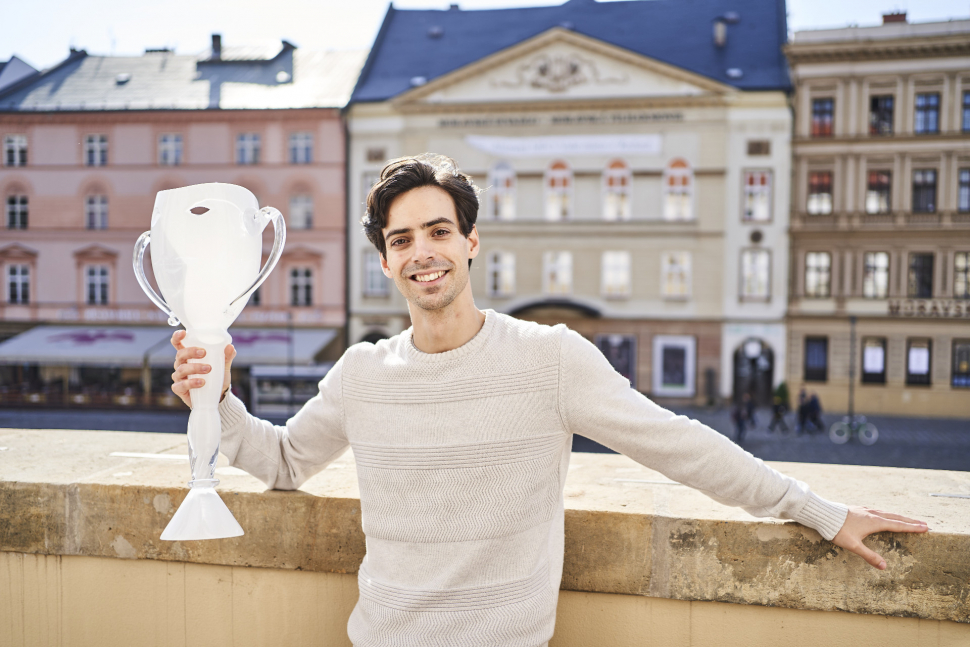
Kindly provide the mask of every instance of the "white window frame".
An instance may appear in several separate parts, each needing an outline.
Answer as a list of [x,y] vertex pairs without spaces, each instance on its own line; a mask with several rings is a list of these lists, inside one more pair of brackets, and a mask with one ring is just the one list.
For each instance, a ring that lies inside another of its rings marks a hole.
[[[810,251],[805,253],[804,272],[804,293],[807,298],[832,298],[832,253],[823,251]],[[820,280],[824,277],[825,281]]]
[[164,166],[179,166],[182,162],[183,148],[182,135],[179,133],[163,133],[159,135],[158,146],[158,164]]
[[22,167],[27,165],[28,155],[28,143],[27,136],[23,134],[9,134],[4,136],[3,165],[7,167]]
[[[744,171],[743,180],[743,194],[742,219],[746,222],[771,222],[773,218],[772,201],[773,179],[771,170],[765,169],[752,169]],[[759,205],[763,205],[764,213],[762,218],[757,213]]]
[[311,194],[301,193],[291,194],[289,201],[289,226],[295,229],[312,229],[313,225],[313,199]]
[[[652,341],[652,395],[668,397],[693,397],[696,393],[696,337],[687,335],[655,335]],[[685,382],[683,386],[663,384],[663,348],[682,348],[685,352]]]
[[603,251],[601,258],[601,295],[605,298],[611,299],[626,298],[630,296],[631,292],[632,274],[631,270],[632,262],[632,256],[629,251],[621,250]]
[[106,134],[100,134],[94,133],[85,136],[84,145],[84,166],[97,167],[106,166],[108,162],[108,138]]
[[[694,198],[694,188],[695,180],[692,168],[688,162],[682,158],[675,158],[670,161],[665,168],[662,178],[663,183],[662,200],[662,214],[664,220],[673,221],[691,221],[695,219]],[[681,162],[684,166],[674,166]]]
[[7,266],[5,281],[7,288],[7,303],[25,305],[30,303],[30,266],[27,264],[11,264]]
[[[692,256],[690,252],[684,251],[661,252],[660,258],[661,266],[661,293],[666,300],[680,300],[692,298]],[[683,288],[679,290],[674,289],[673,276],[681,275],[679,283]]]
[[602,172],[602,216],[604,221],[626,221],[632,218],[632,171],[626,161],[621,159],[613,159]]
[[[293,266],[289,268],[289,305],[293,307],[309,307],[313,305],[313,288],[314,268],[307,266]],[[294,301],[294,287],[297,288],[297,297]],[[306,289],[309,286],[309,298]]]
[[[570,165],[564,160],[558,159],[550,163],[546,170],[544,178],[544,215],[546,221],[561,221],[573,219],[573,203],[574,175]],[[563,164],[566,168],[552,168],[558,164]]]
[[384,275],[381,263],[380,252],[374,249],[365,250],[362,259],[362,292],[364,297],[385,298],[390,295],[389,284],[390,280]]
[[[766,302],[770,301],[771,295],[771,284],[772,264],[771,251],[767,249],[757,248],[747,248],[741,250],[739,264],[739,272],[740,278],[739,295],[741,301],[750,302]],[[746,259],[749,255],[752,259],[758,257],[766,259],[763,266],[766,270],[766,276],[764,282],[764,294],[760,294],[747,291],[750,283],[747,271]]]
[[490,170],[488,179],[489,193],[486,200],[486,220],[510,221],[516,219],[516,201],[517,179],[515,171],[508,162],[497,162]]
[[[545,251],[543,257],[543,293],[547,295],[570,295],[572,291],[572,251]],[[553,281],[554,277],[559,280]]]
[[[834,204],[834,185],[835,179],[833,170],[820,169],[818,170],[810,170],[808,174],[806,212],[810,215],[828,215],[833,212]],[[827,172],[829,176],[828,193],[812,193],[811,178],[812,174],[821,174]]]
[[[110,282],[111,278],[110,267],[106,265],[92,265],[85,266],[84,274],[85,278],[84,289],[84,301],[86,305],[108,305],[110,302]],[[94,299],[92,302],[91,297],[92,285],[94,288]]]
[[289,136],[289,160],[291,164],[311,164],[313,161],[313,133],[309,131],[292,132]]
[[261,149],[261,137],[259,133],[249,132],[238,133],[236,137],[236,165],[256,165],[260,163]]
[[85,196],[85,228],[91,230],[103,230],[108,228],[108,196],[101,194],[89,194]]
[[7,229],[27,229],[29,224],[29,197],[24,194],[10,194],[5,197],[4,203],[5,209],[5,225]]
[[516,261],[514,252],[500,251],[494,251],[489,253],[487,257],[486,289],[488,297],[499,298],[505,298],[514,296],[516,289]]

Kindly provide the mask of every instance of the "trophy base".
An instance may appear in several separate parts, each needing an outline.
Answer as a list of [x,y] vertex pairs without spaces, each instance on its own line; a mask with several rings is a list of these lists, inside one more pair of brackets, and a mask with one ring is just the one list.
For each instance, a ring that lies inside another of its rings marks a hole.
[[242,536],[244,532],[216,491],[213,484],[191,487],[188,494],[159,538],[166,541],[204,540]]

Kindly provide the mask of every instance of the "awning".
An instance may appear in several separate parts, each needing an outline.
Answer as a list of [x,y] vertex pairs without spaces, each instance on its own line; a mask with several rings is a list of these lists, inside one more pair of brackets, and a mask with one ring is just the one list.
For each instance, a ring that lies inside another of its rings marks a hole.
[[[142,367],[145,354],[150,352],[150,366],[155,367],[172,367],[176,352],[169,341],[175,328],[164,326],[68,326],[40,325],[0,343],[0,363],[10,364],[25,363],[31,364],[69,366],[74,365],[129,368]],[[289,363],[291,350],[293,365],[311,365],[315,355],[335,339],[338,331],[331,329],[243,328],[229,328],[237,354],[233,366],[248,366],[256,364],[284,365]]]

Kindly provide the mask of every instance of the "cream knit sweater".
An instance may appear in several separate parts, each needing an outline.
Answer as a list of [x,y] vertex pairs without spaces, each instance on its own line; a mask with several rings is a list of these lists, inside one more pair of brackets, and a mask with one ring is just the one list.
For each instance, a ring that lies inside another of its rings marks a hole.
[[223,452],[231,462],[276,489],[295,489],[352,446],[356,460],[367,552],[359,571],[359,599],[347,629],[355,647],[466,646],[537,647],[552,637],[563,558],[563,495],[573,433],[584,435],[721,502],[741,507],[755,516],[795,519],[832,540],[846,518],[847,508],[814,495],[804,483],[782,475],[705,425],[665,410],[632,389],[592,344],[563,325],[551,327],[525,322],[488,310],[482,330],[464,346],[444,353],[425,354],[412,345],[411,330],[377,344],[361,343],[349,349],[320,383],[320,391],[284,427],[250,416],[239,399],[229,393],[220,405]]

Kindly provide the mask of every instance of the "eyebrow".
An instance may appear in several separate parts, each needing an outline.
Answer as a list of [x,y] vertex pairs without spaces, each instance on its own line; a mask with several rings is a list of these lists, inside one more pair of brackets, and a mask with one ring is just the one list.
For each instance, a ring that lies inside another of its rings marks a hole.
[[[444,223],[455,225],[453,221],[446,217],[439,217],[439,218],[429,221],[421,225],[421,229],[425,229]],[[413,230],[410,228],[401,228],[389,232],[385,237],[385,241],[396,235],[409,233]]]

